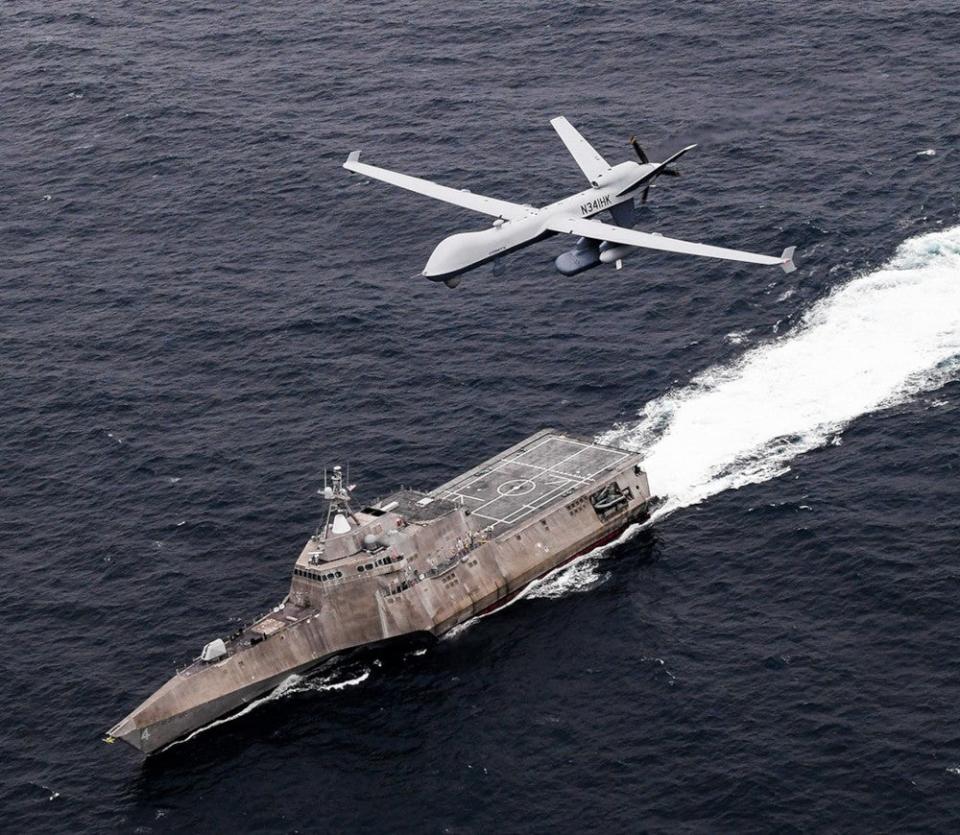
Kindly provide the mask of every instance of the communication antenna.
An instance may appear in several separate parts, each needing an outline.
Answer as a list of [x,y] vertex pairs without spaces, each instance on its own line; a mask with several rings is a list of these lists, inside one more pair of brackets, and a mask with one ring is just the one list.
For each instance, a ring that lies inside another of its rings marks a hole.
[[356,486],[344,483],[343,472],[341,466],[335,465],[329,475],[325,467],[324,472],[324,485],[322,491],[318,491],[328,503],[325,523],[323,529],[321,538],[325,540],[332,535],[338,535],[349,532],[351,528],[350,521],[355,525],[360,525],[350,505],[351,498],[350,493]]

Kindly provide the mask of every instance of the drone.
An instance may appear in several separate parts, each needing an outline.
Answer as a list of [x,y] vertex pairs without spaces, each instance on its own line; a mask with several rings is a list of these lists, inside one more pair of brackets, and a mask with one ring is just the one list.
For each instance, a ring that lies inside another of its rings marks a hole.
[[[677,177],[680,173],[672,164],[697,145],[686,146],[661,162],[651,162],[635,137],[629,141],[639,161],[630,160],[611,166],[562,115],[550,122],[590,184],[589,188],[540,208],[485,196],[360,162],[360,151],[351,152],[343,167],[349,171],[495,218],[490,229],[453,234],[439,242],[421,274],[452,288],[458,286],[464,273],[492,261],[495,275],[504,273],[502,256],[558,234],[578,236],[576,246],[555,259],[556,270],[568,277],[607,263],[621,269],[624,257],[641,248],[764,265],[779,265],[787,274],[795,269],[793,258],[795,247],[788,247],[777,257],[680,240],[632,228],[637,220],[636,199],[645,204],[651,188],[660,176]],[[612,224],[596,219],[602,212],[610,212]]]

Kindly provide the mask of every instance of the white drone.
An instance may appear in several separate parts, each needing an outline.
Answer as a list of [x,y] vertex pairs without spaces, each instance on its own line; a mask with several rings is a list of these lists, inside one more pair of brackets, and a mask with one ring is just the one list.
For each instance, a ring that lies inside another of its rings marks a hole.
[[[491,229],[450,235],[436,246],[423,271],[423,276],[456,288],[463,273],[493,260],[495,272],[502,273],[501,256],[558,233],[571,234],[580,238],[574,249],[560,255],[554,264],[563,275],[574,275],[603,263],[622,267],[622,258],[639,247],[765,265],[780,265],[785,272],[794,271],[793,255],[795,247],[786,247],[780,258],[680,240],[631,229],[636,220],[634,197],[639,193],[643,204],[655,180],[662,175],[676,176],[680,173],[669,165],[697,145],[687,146],[660,163],[651,163],[635,138],[629,140],[641,162],[626,161],[612,167],[563,116],[550,121],[590,184],[590,188],[540,208],[479,195],[359,162],[360,151],[352,152],[343,166],[350,171],[496,218]],[[603,211],[610,211],[613,225],[592,218]]]

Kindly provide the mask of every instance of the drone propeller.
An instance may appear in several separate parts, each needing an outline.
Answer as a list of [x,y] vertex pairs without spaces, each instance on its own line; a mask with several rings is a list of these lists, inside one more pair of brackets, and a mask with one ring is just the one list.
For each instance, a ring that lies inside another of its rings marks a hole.
[[[655,179],[662,175],[673,177],[677,177],[681,176],[681,172],[675,168],[665,167],[648,183],[641,195],[641,204],[645,204],[648,198],[650,189]],[[649,164],[649,159],[635,136],[631,136],[629,142],[636,154],[642,164]]]
[[636,136],[631,136],[629,143],[633,148],[641,163],[645,164],[649,163],[649,160],[639,143]]

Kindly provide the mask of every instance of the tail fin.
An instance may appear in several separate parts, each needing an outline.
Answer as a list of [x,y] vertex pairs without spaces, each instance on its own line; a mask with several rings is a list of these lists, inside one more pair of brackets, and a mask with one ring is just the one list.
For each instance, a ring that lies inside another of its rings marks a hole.
[[642,185],[650,185],[660,176],[665,173],[675,176],[680,173],[667,167],[672,163],[691,150],[697,147],[697,143],[684,148],[670,156],[665,161],[655,164],[652,168],[648,168],[636,181],[620,192],[617,196],[622,196],[638,189]]
[[565,117],[561,116],[551,120],[551,124],[586,177],[593,185],[601,174],[609,170],[611,166],[602,157],[589,143],[569,122]]

